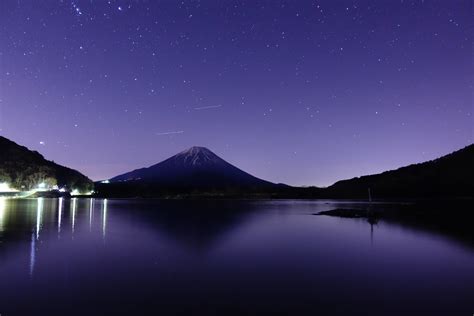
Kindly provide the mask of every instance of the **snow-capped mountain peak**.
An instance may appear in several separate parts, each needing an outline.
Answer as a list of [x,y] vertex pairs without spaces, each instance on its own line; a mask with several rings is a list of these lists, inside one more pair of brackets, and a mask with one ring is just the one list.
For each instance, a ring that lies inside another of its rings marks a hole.
[[220,163],[222,160],[210,150],[204,147],[194,146],[175,155],[175,160],[180,160],[186,165],[191,166],[195,166],[207,164]]
[[118,176],[110,179],[110,183],[117,182],[122,182],[137,181],[151,185],[163,187],[208,188],[227,188],[232,187],[236,188],[264,186],[268,187],[274,184],[255,177],[245,172],[230,164],[205,147],[194,146],[150,167],[138,169]]

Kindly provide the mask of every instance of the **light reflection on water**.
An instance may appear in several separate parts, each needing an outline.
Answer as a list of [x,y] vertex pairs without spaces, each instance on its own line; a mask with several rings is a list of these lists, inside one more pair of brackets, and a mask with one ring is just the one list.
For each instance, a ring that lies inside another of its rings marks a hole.
[[58,226],[58,238],[59,238],[61,231],[61,222],[62,218],[63,204],[63,198],[59,198],[58,215],[58,220],[57,218]]
[[106,235],[106,231],[107,215],[107,199],[104,199],[102,203],[103,207],[102,212],[102,233],[104,239]]
[[[24,230],[31,232],[29,241],[30,245],[28,272],[33,277],[38,248],[37,242],[50,241],[50,237],[43,240],[41,234],[43,229],[48,229],[50,232],[53,225],[56,226],[58,240],[61,238],[62,224],[65,215],[70,217],[70,224],[71,239],[74,239],[78,209],[78,199],[74,198],[70,200],[66,200],[62,198],[56,199],[46,199],[42,198],[23,200],[12,200],[4,198],[0,198],[0,237],[5,238],[4,234],[9,232],[8,225],[16,226],[20,224],[21,230],[12,232],[18,233]],[[99,220],[101,229],[102,235],[105,239],[106,232],[107,210],[107,200],[100,200],[101,207],[99,219],[94,219],[94,199],[88,199],[89,207],[89,231],[92,232],[93,220]],[[22,204],[27,206],[25,208],[16,209],[17,204]],[[69,214],[64,213],[65,203],[69,208]],[[35,206],[35,212],[31,211],[32,206]],[[0,240],[3,243],[9,240]],[[30,222],[34,225],[29,227]],[[47,209],[45,212],[45,202]],[[44,215],[46,211],[46,220]],[[56,225],[54,223],[53,216],[55,220]],[[14,221],[19,220],[19,222]]]
[[[150,308],[165,314],[202,312],[206,314],[263,313],[279,311],[285,314],[360,314],[371,315],[394,314],[454,314],[471,310],[474,291],[474,251],[440,235],[383,222],[373,225],[365,221],[317,216],[311,214],[340,206],[339,202],[281,201],[125,201],[93,199],[45,199],[11,200],[0,199],[0,313],[7,315],[27,315],[38,308],[48,314],[109,314],[139,314]],[[57,298],[56,306],[48,299],[53,296]]]
[[3,230],[4,220],[6,208],[6,199],[1,197],[0,198],[0,233]]

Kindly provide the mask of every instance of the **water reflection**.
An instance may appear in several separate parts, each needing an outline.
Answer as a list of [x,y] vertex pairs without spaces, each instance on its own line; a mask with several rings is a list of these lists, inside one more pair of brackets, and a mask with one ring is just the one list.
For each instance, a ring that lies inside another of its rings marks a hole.
[[107,199],[105,199],[103,200],[102,217],[102,234],[104,239],[105,239],[106,233],[107,214],[107,203],[108,203]]
[[161,200],[150,203],[134,202],[113,205],[114,216],[127,216],[128,220],[155,231],[191,251],[199,253],[209,252],[235,230],[244,225],[260,212],[273,209],[273,206],[245,201],[171,201]]
[[4,228],[4,220],[6,209],[6,199],[2,197],[0,197],[0,232],[2,232]]
[[[101,238],[105,238],[107,230],[108,212],[107,200],[102,201],[98,206],[94,199],[82,200],[76,198],[72,199],[51,199],[41,198],[24,200],[20,200],[0,198],[0,256],[6,251],[12,251],[16,248],[21,248],[22,240],[24,245],[28,245],[28,275],[33,278],[38,262],[39,254],[44,246],[51,242],[51,235],[54,234],[56,240],[60,241],[63,234],[70,235],[72,239],[86,237],[85,232],[79,227],[89,227],[87,234],[94,234],[94,220],[100,220],[100,230],[96,230],[100,234]],[[100,207],[100,218],[95,218],[95,208]],[[64,227],[63,223],[65,219],[71,223],[70,227]],[[84,226],[80,225],[82,221],[87,222]]]
[[[437,235],[395,226],[382,220],[378,223],[360,219],[346,219],[310,215],[335,207],[335,203],[294,202],[290,201],[127,201],[88,199],[32,199],[28,200],[7,200],[0,203],[0,294],[3,312],[7,315],[32,314],[39,309],[46,314],[142,314],[151,309],[164,314],[230,314],[236,311],[242,314],[263,314],[275,312],[302,315],[308,308],[312,314],[336,314],[347,315],[348,311],[359,315],[404,314],[407,310],[389,310],[410,305],[421,295],[416,307],[423,314],[464,312],[470,307],[474,288],[474,253]],[[374,312],[366,309],[374,304]]]
[[93,230],[92,229],[92,221],[94,204],[94,200],[92,197],[89,202],[90,202],[89,213],[89,231]]
[[36,212],[36,226],[35,231],[32,232],[31,237],[30,256],[29,273],[31,277],[33,276],[36,259],[36,241],[39,240],[40,236],[40,232],[42,227],[42,218],[44,205],[44,201],[43,198],[38,198],[36,201],[37,205]]
[[77,206],[77,198],[73,198],[72,201],[72,228],[73,238],[74,236],[75,222]]
[[33,234],[32,232],[31,239],[30,258],[29,273],[31,277],[33,276],[34,266],[35,266],[36,250],[36,240],[34,232]]
[[38,241],[41,228],[42,216],[43,212],[44,202],[43,198],[38,198],[37,201],[36,221],[36,241],[37,239]]
[[63,209],[63,198],[59,198],[58,204],[59,202],[58,211],[58,220],[57,218],[58,226],[58,238],[60,238],[61,228],[62,213]]

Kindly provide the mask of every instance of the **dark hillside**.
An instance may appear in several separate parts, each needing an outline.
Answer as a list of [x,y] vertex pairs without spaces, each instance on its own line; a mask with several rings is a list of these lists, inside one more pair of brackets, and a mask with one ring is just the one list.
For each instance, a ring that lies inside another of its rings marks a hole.
[[35,188],[41,183],[45,183],[49,186],[57,185],[60,187],[66,187],[71,190],[76,189],[82,192],[93,190],[93,184],[91,180],[77,171],[66,167],[61,166],[51,161],[46,160],[42,155],[23,146],[21,146],[5,138],[0,136],[0,182],[7,182],[12,187],[17,189],[28,190]]

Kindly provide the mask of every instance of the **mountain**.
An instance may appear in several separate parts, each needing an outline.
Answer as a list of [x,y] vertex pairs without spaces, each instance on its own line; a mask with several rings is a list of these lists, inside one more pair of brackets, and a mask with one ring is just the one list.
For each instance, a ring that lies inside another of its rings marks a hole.
[[378,174],[365,176],[339,181],[327,188],[307,187],[293,187],[282,184],[275,184],[255,177],[230,164],[205,147],[193,147],[150,167],[135,170],[115,177],[104,183],[96,183],[95,187],[99,196],[110,197],[172,197],[187,196],[281,198],[354,198],[367,199],[369,188],[374,199],[393,198],[420,198],[465,197],[472,198],[474,194],[474,145],[470,145],[462,149],[434,160],[408,166]]
[[345,198],[367,198],[369,187],[374,198],[395,198],[442,197],[468,197],[472,198],[474,195],[474,143],[464,148],[442,157],[434,160],[422,163],[411,165],[379,174],[364,176],[337,182],[325,190],[324,195],[336,198],[340,197]]
[[40,183],[44,183],[50,186],[66,187],[70,190],[77,190],[81,192],[87,192],[93,190],[93,182],[85,176],[74,170],[57,164],[51,161],[46,160],[40,153],[31,150],[5,138],[0,135],[0,183],[7,183],[13,188],[21,190],[28,190],[37,188]]
[[241,170],[227,162],[205,147],[192,147],[148,168],[142,168],[111,178],[106,185],[102,183],[97,184],[99,193],[107,195],[120,192],[120,196],[127,195],[139,196],[146,195],[159,195],[168,193],[215,192],[233,192],[266,190],[280,186],[273,183],[255,177]]

